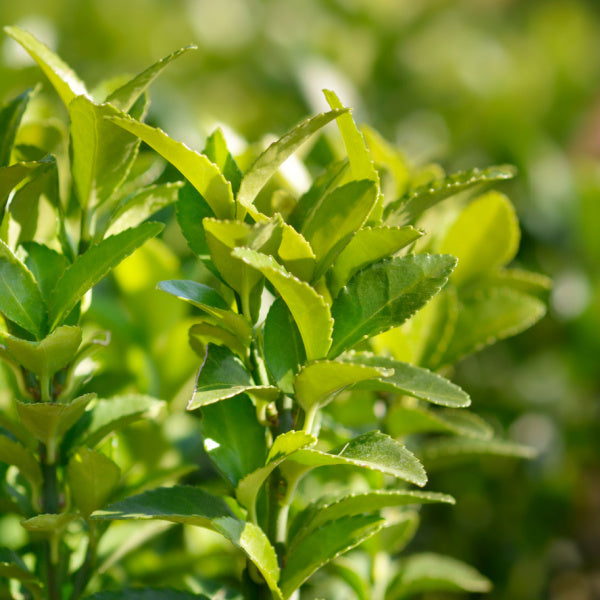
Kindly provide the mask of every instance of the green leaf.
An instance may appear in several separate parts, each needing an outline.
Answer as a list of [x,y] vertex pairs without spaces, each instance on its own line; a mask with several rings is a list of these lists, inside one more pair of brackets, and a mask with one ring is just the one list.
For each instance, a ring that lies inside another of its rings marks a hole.
[[314,210],[304,223],[301,232],[303,236],[307,239],[317,258],[317,264],[314,276],[316,278],[323,274],[364,223],[371,211],[377,198],[377,187],[370,179],[351,182],[337,188],[324,197],[318,208]]
[[30,33],[18,27],[11,26],[3,28],[5,32],[19,43],[31,56],[38,64],[53,86],[56,90],[64,104],[68,106],[75,96],[82,95],[88,95],[84,84],[70,67],[66,64],[44,44],[39,41]]
[[83,296],[89,290],[113,268],[150,238],[155,236],[163,229],[163,225],[159,223],[145,223],[133,229],[129,229],[91,246],[70,265],[54,289],[49,301],[49,329],[52,330],[62,322]]
[[313,411],[315,407],[321,407],[329,403],[339,393],[350,386],[369,379],[389,376],[393,374],[393,370],[379,367],[347,362],[325,361],[317,361],[304,366],[300,372],[296,375],[294,385],[296,398],[301,407],[307,412]]
[[124,129],[137,136],[145,142],[174,166],[194,187],[202,196],[211,208],[217,218],[226,219],[234,217],[235,205],[231,185],[225,178],[217,166],[205,156],[172,139],[163,131],[127,117],[113,117],[112,121]]
[[241,360],[228,349],[220,346],[209,344],[206,349],[205,357],[197,379],[194,394],[187,406],[187,410],[192,410],[245,393],[255,394],[265,399],[275,399],[279,393],[278,389],[273,386],[256,385]]
[[43,588],[41,584],[33,573],[31,573],[20,556],[8,548],[0,547],[0,578],[12,579],[20,581],[24,586],[28,588],[35,600],[41,600]]
[[82,447],[71,458],[67,467],[67,479],[75,505],[86,519],[94,511],[102,507],[107,501],[120,479],[121,473],[119,467],[110,459],[102,453]]
[[197,49],[196,45],[189,45],[174,52],[162,59],[158,61],[146,69],[113,92],[107,97],[106,101],[114,106],[119,110],[127,113],[148,86],[162,71],[169,63],[191,50]]
[[477,186],[485,187],[501,181],[513,178],[516,173],[515,168],[509,165],[502,165],[481,169],[474,169],[456,173],[446,177],[436,179],[412,190],[407,196],[387,205],[385,213],[389,225],[404,225],[414,221],[424,212],[433,206],[449,197]]
[[267,452],[267,448],[264,428],[257,420],[256,409],[247,395],[240,395],[202,408],[202,420],[200,425],[206,451],[222,473],[231,483],[235,487],[247,475],[263,465]]
[[212,162],[218,166],[226,179],[230,182],[234,195],[237,195],[243,175],[236,162],[228,149],[222,130],[218,128],[207,138],[205,148],[203,152]]
[[400,562],[399,571],[390,585],[386,594],[386,600],[398,600],[422,593],[441,591],[456,592],[463,591],[475,593],[485,593],[490,591],[492,587],[491,582],[472,567],[453,558],[431,553],[412,554]]
[[411,226],[401,227],[394,227],[380,226],[378,227],[366,227],[359,230],[337,257],[330,272],[330,287],[332,295],[335,298],[341,289],[356,272],[371,264],[391,256],[423,235],[423,233]]
[[292,475],[302,473],[319,466],[340,465],[353,466],[383,473],[420,486],[425,485],[427,478],[424,470],[418,459],[400,443],[386,435],[376,431],[372,431],[361,435],[351,440],[339,449],[328,452],[310,449],[302,449],[298,451],[280,467]]
[[46,169],[49,163],[39,162],[21,162],[15,163],[9,166],[0,166],[0,225],[4,219],[5,212],[7,203],[13,189],[18,185],[41,170]]
[[121,232],[129,228],[137,226],[162,209],[176,201],[179,191],[183,185],[181,182],[171,182],[149,186],[131,194],[123,200],[111,215],[106,231],[102,237],[107,237]]
[[426,303],[442,288],[456,263],[455,257],[444,255],[429,255],[425,254],[394,258],[376,263],[358,272],[339,294],[333,303],[331,310],[334,319],[333,340],[329,356],[334,357],[356,345],[359,341],[400,325]]
[[211,600],[208,596],[201,594],[200,595],[168,588],[155,589],[147,588],[129,588],[116,591],[108,591],[98,592],[85,597],[86,600]]
[[[372,159],[364,138],[354,121],[350,112],[347,112],[337,117],[337,122],[346,150],[349,160],[353,179],[357,180],[366,179],[374,182],[376,189],[376,199],[378,203],[377,209],[372,205],[373,213],[371,221],[380,221],[382,214],[382,200],[379,196],[379,176]],[[344,109],[343,105],[335,93],[329,90],[323,90],[326,100],[332,109]]]
[[531,326],[544,316],[546,309],[544,304],[536,298],[507,288],[496,287],[478,289],[468,296],[461,298],[453,336],[446,351],[439,361],[441,365],[453,364],[463,357],[497,341],[517,334]]
[[189,330],[189,339],[191,347],[202,357],[204,356],[205,348],[208,344],[215,344],[227,348],[233,352],[244,361],[248,350],[237,336],[232,333],[228,330],[220,326],[207,323],[201,323],[192,326]]
[[73,512],[64,512],[58,514],[52,513],[40,514],[22,521],[21,524],[26,530],[40,534],[45,534],[46,537],[52,538],[64,531],[70,523],[78,519],[78,515]]
[[296,589],[317,570],[332,560],[355,547],[381,529],[386,521],[377,515],[349,517],[328,522],[318,529],[304,537],[297,543],[289,547],[281,574],[281,580],[280,585],[284,598],[289,598]]
[[0,239],[0,311],[9,319],[39,339],[42,333],[46,319],[46,307],[39,288],[31,273],[27,268],[12,252],[4,242]]
[[358,389],[369,389],[408,394],[435,404],[451,407],[465,407],[471,405],[470,397],[457,385],[437,374],[426,369],[381,356],[377,356],[366,353],[350,353],[342,356],[340,360],[349,361],[353,364],[358,364],[387,370],[392,373],[383,379],[371,381],[366,381],[357,385]]
[[14,358],[25,368],[41,378],[50,378],[58,371],[65,367],[74,357],[82,341],[82,332],[79,327],[71,326],[60,326],[38,343],[20,339],[8,334],[0,334],[0,338]]
[[238,337],[244,345],[249,345],[252,335],[252,328],[243,316],[233,312],[222,297],[213,289],[203,284],[187,280],[167,280],[158,283],[157,288],[186,301],[201,309]]
[[16,466],[24,477],[31,483],[35,491],[38,492],[43,481],[42,471],[38,462],[32,453],[20,443],[12,440],[4,435],[0,435],[0,462],[10,465]]
[[294,391],[294,377],[306,360],[306,355],[300,332],[289,309],[282,298],[277,298],[271,306],[266,318],[264,328],[264,355],[267,368],[278,386],[283,392],[291,395]]
[[463,209],[450,227],[441,243],[440,251],[458,257],[458,264],[451,277],[451,281],[459,286],[472,279],[487,273],[505,265],[513,259],[518,249],[520,233],[516,214],[512,205],[507,197],[497,192],[490,192],[475,199]]
[[282,222],[282,236],[281,243],[277,252],[277,256],[282,265],[291,273],[298,278],[308,282],[312,280],[315,269],[316,259],[315,254],[309,243],[301,234],[288,224]]
[[190,249],[216,274],[216,270],[210,260],[209,249],[206,242],[203,224],[203,218],[215,216],[211,208],[203,197],[189,182],[185,182],[184,186],[180,189],[176,206],[176,213],[178,223]]
[[256,160],[246,172],[243,177],[237,197],[238,207],[238,218],[243,218],[245,209],[256,220],[259,214],[253,203],[259,192],[285,161],[313,134],[336,117],[344,113],[347,109],[335,110],[315,116],[301,123],[289,132],[268,147]]
[[429,469],[437,468],[458,463],[463,463],[467,460],[483,456],[499,456],[529,459],[536,457],[536,451],[530,447],[524,446],[507,440],[499,439],[484,440],[452,437],[439,439],[425,444],[421,450],[422,459]]
[[502,268],[494,272],[485,274],[485,286],[505,287],[543,299],[547,298],[548,292],[552,287],[553,283],[550,278],[541,274],[517,268],[506,269]]
[[291,529],[293,534],[290,541],[290,546],[294,546],[296,542],[307,534],[318,529],[328,522],[351,516],[373,513],[385,508],[392,507],[416,505],[442,502],[443,503],[454,504],[456,500],[451,496],[442,493],[402,490],[374,490],[366,492],[349,494],[333,499],[326,498],[310,505],[297,515]]
[[69,404],[47,403],[27,403],[17,402],[17,411],[24,427],[36,438],[48,447],[49,459],[51,461],[58,442],[65,432],[75,424],[83,414],[87,405],[96,395],[91,393],[78,397]]
[[30,98],[36,91],[32,89],[29,89],[18,96],[0,107],[0,167],[4,167],[10,164],[11,155],[16,135],[24,113]]
[[124,428],[129,424],[145,417],[155,416],[158,411],[164,406],[164,402],[151,397],[137,394],[127,394],[104,399],[98,399],[82,416],[68,433],[64,440],[69,448],[84,446],[91,448],[97,445],[109,434]]
[[329,309],[323,298],[308,284],[298,279],[288,272],[271,257],[245,248],[236,248],[232,254],[258,270],[270,281],[287,305],[300,331],[308,360],[318,359],[325,356],[331,344],[331,334],[333,327]]
[[415,433],[434,432],[452,433],[463,436],[477,439],[488,440],[493,436],[493,430],[489,424],[473,413],[461,410],[439,410],[433,411],[417,407],[395,406],[386,414],[386,429],[392,437],[396,438]]
[[21,244],[28,254],[25,263],[35,278],[41,291],[44,300],[48,300],[57,282],[61,278],[69,264],[65,256],[45,245],[30,241]]
[[[241,505],[248,509],[250,514],[255,515],[255,507],[256,499],[261,487],[273,470],[299,449],[313,445],[318,441],[315,437],[302,431],[289,431],[276,437],[269,451],[264,465],[248,474],[239,481],[236,490],[236,496]],[[247,452],[247,444],[245,447]]]
[[254,563],[277,598],[282,598],[277,586],[279,578],[279,568],[276,554],[268,539],[259,527],[236,518],[224,500],[197,488],[180,486],[169,488],[161,488],[149,491],[114,504],[94,514],[92,518],[109,520],[122,519],[158,519],[207,528],[218,532],[244,551],[250,560]]

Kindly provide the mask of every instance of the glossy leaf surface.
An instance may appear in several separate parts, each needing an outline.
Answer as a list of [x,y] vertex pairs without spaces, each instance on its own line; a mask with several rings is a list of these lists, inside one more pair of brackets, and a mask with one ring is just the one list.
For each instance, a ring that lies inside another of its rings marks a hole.
[[18,128],[30,98],[34,90],[29,89],[24,92],[12,100],[0,107],[0,167],[4,167],[9,165],[14,142]]

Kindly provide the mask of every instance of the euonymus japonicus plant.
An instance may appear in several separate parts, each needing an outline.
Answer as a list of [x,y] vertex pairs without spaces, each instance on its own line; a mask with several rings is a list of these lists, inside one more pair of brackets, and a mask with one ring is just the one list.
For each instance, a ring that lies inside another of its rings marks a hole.
[[[426,490],[426,468],[475,454],[527,455],[529,451],[506,440],[468,408],[469,395],[445,377],[459,359],[497,340],[522,331],[543,316],[546,278],[508,266],[517,252],[520,231],[509,198],[488,188],[514,174],[506,165],[445,176],[439,167],[409,168],[401,153],[369,128],[360,129],[332,91],[324,92],[331,109],[302,123],[258,154],[243,172],[218,129],[199,153],[143,122],[146,86],[172,56],[110,93],[103,104],[93,100],[63,62],[20,29],[8,30],[36,59],[67,105],[70,116],[72,195],[50,195],[44,177],[56,186],[56,165],[50,157],[25,158],[35,149],[17,147],[3,152],[8,204],[2,265],[3,352],[18,387],[15,416],[2,416],[1,460],[10,465],[5,482],[32,533],[32,566],[3,550],[0,575],[12,579],[23,597],[78,598],[94,573],[96,539],[113,520],[161,520],[212,530],[231,542],[246,564],[232,580],[237,562],[218,580],[182,579],[177,589],[144,589],[96,592],[95,598],[323,598],[399,599],[434,590],[484,592],[489,580],[458,560],[430,553],[402,554],[417,528],[420,504],[454,502],[449,495]],[[161,280],[158,288],[193,305],[195,318],[188,340],[202,361],[188,409],[199,415],[198,435],[224,482],[217,492],[202,485],[161,487],[128,497],[116,464],[95,447],[115,428],[148,410],[153,401],[91,400],[90,396],[77,397],[78,385],[91,374],[80,368],[98,340],[81,345],[81,298],[113,266],[161,228],[142,221],[175,199],[179,228],[207,274],[200,280]],[[119,192],[141,139],[177,169],[185,181],[139,188],[124,197]],[[317,139],[325,157],[309,188],[301,194],[288,185],[279,168],[305,143]],[[38,242],[39,227],[27,227],[22,217],[29,189],[53,211],[58,226],[54,236]],[[5,106],[3,148],[10,148],[28,95]],[[75,570],[64,537],[78,531],[88,539],[87,554]],[[342,144],[322,127],[336,121]]]

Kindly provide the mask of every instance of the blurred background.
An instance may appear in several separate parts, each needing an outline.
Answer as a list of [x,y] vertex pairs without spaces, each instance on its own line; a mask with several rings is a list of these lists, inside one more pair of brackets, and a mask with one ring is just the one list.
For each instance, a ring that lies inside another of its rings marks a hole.
[[[149,120],[198,149],[217,123],[226,127],[229,139],[239,141],[239,151],[268,132],[279,136],[304,117],[325,107],[320,91],[324,87],[335,89],[360,122],[369,123],[402,149],[411,164],[438,162],[448,171],[508,162],[518,166],[519,178],[502,187],[517,206],[523,231],[519,263],[554,279],[547,317],[531,330],[463,361],[455,377],[471,394],[476,412],[508,429],[513,439],[536,447],[540,456],[529,463],[497,458],[432,473],[430,488],[453,494],[458,501],[455,509],[431,508],[412,547],[445,552],[472,564],[496,583],[489,600],[592,600],[600,597],[600,3],[596,0],[128,0],[5,0],[0,3],[0,24],[25,27],[59,53],[92,88],[108,77],[137,72],[181,46],[195,42],[200,48],[173,64],[152,87]],[[130,353],[127,360],[137,368],[139,388],[171,400],[197,361],[192,355],[162,357],[168,364],[160,382],[143,366],[145,341],[139,333],[139,356]],[[43,80],[39,71],[10,38],[0,36],[0,102]],[[165,279],[179,270],[178,256],[153,247],[140,257],[134,271],[141,273],[144,260]],[[185,337],[180,311],[168,298],[160,308],[160,331]],[[136,318],[150,321],[136,287],[121,271]],[[124,315],[103,315],[99,303],[97,320],[136,329]],[[161,344],[154,344],[154,360],[161,358]]]

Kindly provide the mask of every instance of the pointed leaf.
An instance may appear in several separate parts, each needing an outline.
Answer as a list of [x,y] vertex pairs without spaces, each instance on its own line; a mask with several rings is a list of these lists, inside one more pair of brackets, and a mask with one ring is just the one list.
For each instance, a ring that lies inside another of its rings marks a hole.
[[21,244],[28,254],[25,262],[37,282],[45,301],[48,300],[57,282],[61,278],[69,264],[65,256],[43,244],[28,241]]
[[30,572],[26,565],[19,555],[9,548],[0,547],[0,578],[13,579],[22,582],[24,586],[28,588],[35,600],[41,600],[42,596],[42,587],[34,574]]
[[108,237],[121,232],[129,228],[137,226],[162,209],[176,201],[179,191],[183,184],[179,182],[170,182],[168,183],[149,186],[126,197],[111,215],[106,232],[103,237]]
[[208,344],[213,344],[222,346],[230,350],[243,360],[247,353],[247,349],[239,338],[228,330],[220,326],[207,323],[201,323],[192,326],[189,330],[189,339],[191,347],[202,357],[204,356],[205,348]]
[[31,56],[36,61],[55,89],[61,98],[66,107],[76,95],[88,95],[83,83],[71,68],[66,64],[44,44],[39,41],[30,33],[18,27],[4,27],[5,32],[19,43]]
[[240,210],[249,212],[253,218],[257,218],[259,214],[253,203],[259,192],[285,161],[313,134],[339,115],[344,113],[347,109],[342,110],[335,110],[315,116],[301,123],[266,149],[256,160],[246,172],[243,177],[237,197],[238,207],[238,218],[244,218]]
[[332,560],[355,547],[381,529],[386,521],[377,515],[348,517],[327,523],[317,530],[304,537],[296,544],[289,548],[281,575],[280,585],[284,598],[289,598],[296,589],[317,570]]
[[196,45],[189,45],[174,52],[155,63],[146,69],[113,92],[107,97],[106,101],[114,106],[119,110],[124,112],[128,112],[140,96],[146,89],[151,82],[156,78],[169,63],[191,50],[197,49]]
[[270,307],[264,326],[264,353],[266,365],[277,385],[283,392],[291,395],[294,391],[294,377],[306,360],[306,354],[300,332],[289,309],[282,298],[277,298]]
[[46,318],[46,307],[39,288],[32,274],[1,239],[0,241],[0,311],[9,319],[39,339],[42,333]]
[[33,454],[21,444],[12,440],[4,435],[0,435],[0,463],[16,466],[24,477],[32,484],[34,490],[38,490],[42,484],[43,478],[40,466]]
[[394,227],[380,226],[371,228],[367,227],[360,229],[336,258],[330,273],[330,287],[332,295],[335,298],[341,289],[356,272],[371,264],[389,257],[422,236],[422,232],[410,226],[404,227]]
[[234,195],[237,195],[243,175],[235,160],[229,151],[222,130],[218,127],[207,139],[205,148],[203,152],[213,163],[217,165],[225,177],[231,184]]
[[9,165],[12,151],[17,131],[30,98],[35,91],[33,89],[29,89],[18,96],[0,107],[0,167],[4,167]]
[[448,230],[441,244],[440,251],[458,257],[458,264],[451,277],[451,281],[459,286],[478,276],[483,275],[505,265],[513,259],[518,249],[520,233],[516,213],[508,198],[497,192],[490,192],[477,198],[465,207]]
[[52,330],[64,320],[86,292],[105,276],[108,272],[150,238],[155,236],[163,229],[163,225],[159,223],[145,223],[133,229],[129,229],[93,245],[83,254],[78,257],[68,268],[57,284],[50,298],[49,305],[49,314],[50,330]]
[[177,220],[190,249],[197,255],[210,270],[216,273],[216,269],[210,260],[209,249],[206,242],[203,224],[203,219],[207,217],[215,217],[214,213],[204,198],[189,182],[185,182],[184,186],[180,189],[176,206],[176,210]]
[[122,519],[158,519],[208,528],[220,533],[245,552],[249,559],[254,563],[277,598],[282,598],[277,586],[279,578],[279,570],[276,553],[265,535],[258,526],[236,519],[224,500],[197,488],[182,486],[177,486],[170,488],[161,488],[149,491],[114,504],[94,514],[92,518],[109,520]]
[[282,239],[277,254],[279,261],[288,271],[301,280],[308,282],[312,280],[315,268],[316,259],[315,254],[309,243],[301,234],[288,224],[282,222]]
[[321,407],[328,403],[339,393],[351,385],[374,378],[385,377],[392,375],[394,371],[383,367],[332,361],[317,361],[304,366],[295,378],[294,386],[296,398],[301,407],[308,412],[316,406]]
[[385,211],[389,225],[404,225],[414,221],[424,212],[436,204],[454,195],[477,186],[485,187],[504,180],[513,178],[516,173],[515,168],[509,165],[501,165],[482,169],[472,169],[468,171],[460,172],[427,183],[412,190],[407,197],[402,198],[388,205]]
[[308,360],[322,358],[327,352],[331,343],[331,333],[333,324],[331,318],[329,308],[323,299],[312,287],[296,278],[288,272],[271,257],[245,248],[236,248],[232,254],[261,272],[271,283],[284,300],[295,320],[302,337]]
[[71,457],[67,467],[67,479],[75,505],[86,518],[95,510],[103,506],[120,480],[121,472],[118,466],[110,459],[102,453],[82,447]]
[[33,175],[38,171],[47,168],[47,163],[37,162],[34,161],[30,162],[21,162],[15,163],[9,166],[0,166],[0,223],[3,221],[7,203],[13,189],[18,185]]
[[471,402],[468,394],[455,384],[439,375],[428,370],[385,357],[377,356],[366,353],[351,353],[342,356],[342,360],[347,360],[354,364],[361,364],[391,371],[391,375],[372,381],[366,381],[357,385],[358,388],[405,393],[438,405],[453,407],[464,407],[469,406]]
[[322,275],[365,222],[373,207],[377,197],[377,187],[370,179],[351,182],[337,188],[325,197],[318,207],[304,223],[301,232],[308,241],[317,259],[316,278]]
[[400,325],[420,308],[443,287],[456,263],[456,258],[446,255],[413,255],[389,259],[376,263],[358,272],[336,298],[331,309],[334,320],[333,342],[328,356],[334,357],[357,344],[361,340]]
[[201,432],[204,439],[204,445],[208,454],[223,474],[231,483],[235,487],[247,475],[263,465],[267,452],[267,448],[264,428],[257,420],[256,409],[246,394],[224,400],[202,408]]
[[491,582],[472,567],[462,562],[452,558],[431,553],[412,554],[401,561],[399,572],[388,589],[386,598],[390,600],[400,600],[420,593],[442,591],[454,592],[463,591],[477,593],[485,593],[490,591],[492,586]]
[[191,410],[245,393],[251,393],[267,399],[275,399],[280,392],[276,387],[256,385],[252,380],[242,361],[229,350],[223,347],[209,344],[206,349],[205,357],[197,379],[194,394],[187,406],[187,410]]
[[121,127],[139,137],[180,171],[183,176],[194,186],[211,208],[217,218],[224,219],[233,218],[235,206],[231,185],[224,177],[217,166],[205,156],[189,148],[184,144],[169,137],[164,131],[125,117],[116,117],[111,120]]

